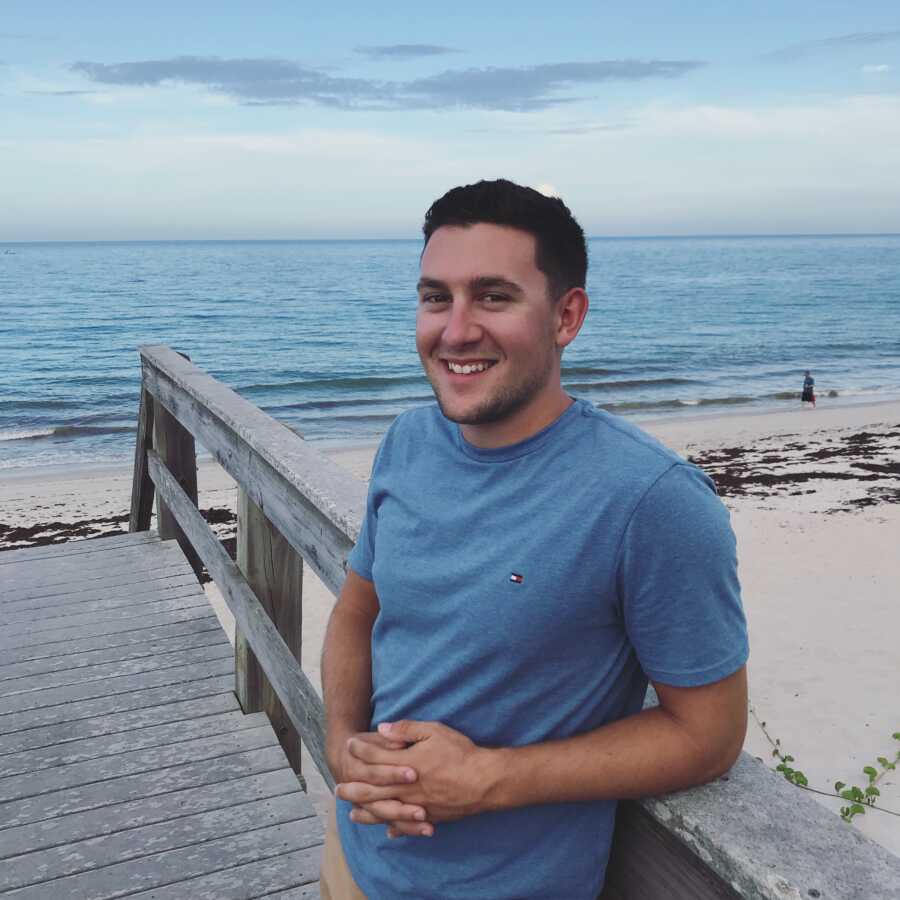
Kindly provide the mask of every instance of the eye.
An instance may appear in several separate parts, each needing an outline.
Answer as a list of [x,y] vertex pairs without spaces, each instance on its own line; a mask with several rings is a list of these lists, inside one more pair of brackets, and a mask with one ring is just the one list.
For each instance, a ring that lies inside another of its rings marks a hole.
[[509,298],[506,294],[495,293],[487,293],[481,296],[481,301],[485,306],[492,307],[499,306],[508,302]]
[[422,305],[441,305],[449,303],[450,299],[448,295],[436,292],[422,293],[419,298]]

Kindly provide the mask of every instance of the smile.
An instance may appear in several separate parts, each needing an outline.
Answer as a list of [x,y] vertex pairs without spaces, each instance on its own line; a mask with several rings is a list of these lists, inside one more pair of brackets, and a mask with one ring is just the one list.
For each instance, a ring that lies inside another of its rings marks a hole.
[[463,364],[445,360],[448,370],[455,374],[461,374],[465,375],[483,372],[495,364],[495,361],[481,361]]

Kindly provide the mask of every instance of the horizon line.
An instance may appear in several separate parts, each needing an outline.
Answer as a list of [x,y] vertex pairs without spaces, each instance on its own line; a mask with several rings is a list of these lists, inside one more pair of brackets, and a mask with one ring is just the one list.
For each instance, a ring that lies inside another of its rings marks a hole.
[[[48,244],[167,244],[254,243],[401,243],[421,242],[422,236],[401,238],[396,237],[350,238],[333,237],[315,238],[144,238],[122,239],[46,239],[0,240],[0,246],[14,246]],[[719,239],[777,238],[854,238],[877,237],[900,237],[900,231],[882,232],[738,232],[718,233],[702,232],[687,234],[586,235],[585,240],[610,241]]]

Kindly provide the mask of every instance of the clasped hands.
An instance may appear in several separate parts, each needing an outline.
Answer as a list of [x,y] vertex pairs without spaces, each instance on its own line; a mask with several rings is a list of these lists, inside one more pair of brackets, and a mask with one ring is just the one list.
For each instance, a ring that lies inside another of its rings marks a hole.
[[407,720],[393,723],[382,723],[376,732],[356,733],[344,741],[338,762],[338,771],[341,781],[336,787],[336,796],[352,803],[351,820],[359,824],[386,825],[388,836],[433,836],[435,823],[453,820],[487,810],[486,800],[491,784],[490,774],[493,751],[478,746],[462,733],[440,723]]

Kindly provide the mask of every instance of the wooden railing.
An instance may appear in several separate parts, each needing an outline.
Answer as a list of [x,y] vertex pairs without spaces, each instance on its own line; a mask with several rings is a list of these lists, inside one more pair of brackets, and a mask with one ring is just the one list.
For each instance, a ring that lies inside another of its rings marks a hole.
[[[324,705],[299,665],[302,627],[302,575],[304,561],[336,595],[346,573],[346,557],[358,534],[365,506],[365,484],[312,449],[303,439],[166,346],[141,347],[142,385],[130,524],[131,531],[149,529],[155,493],[160,536],[178,540],[198,573],[204,565],[236,617],[236,692],[245,712],[266,710],[296,772],[300,773],[300,741],[304,743],[327,785],[333,789],[333,780],[324,757]],[[728,775],[705,787],[663,797],[621,803],[603,900],[709,900],[713,898],[875,900],[900,897],[900,861],[745,753]],[[239,485],[237,559],[233,562],[197,509],[195,438]]]

